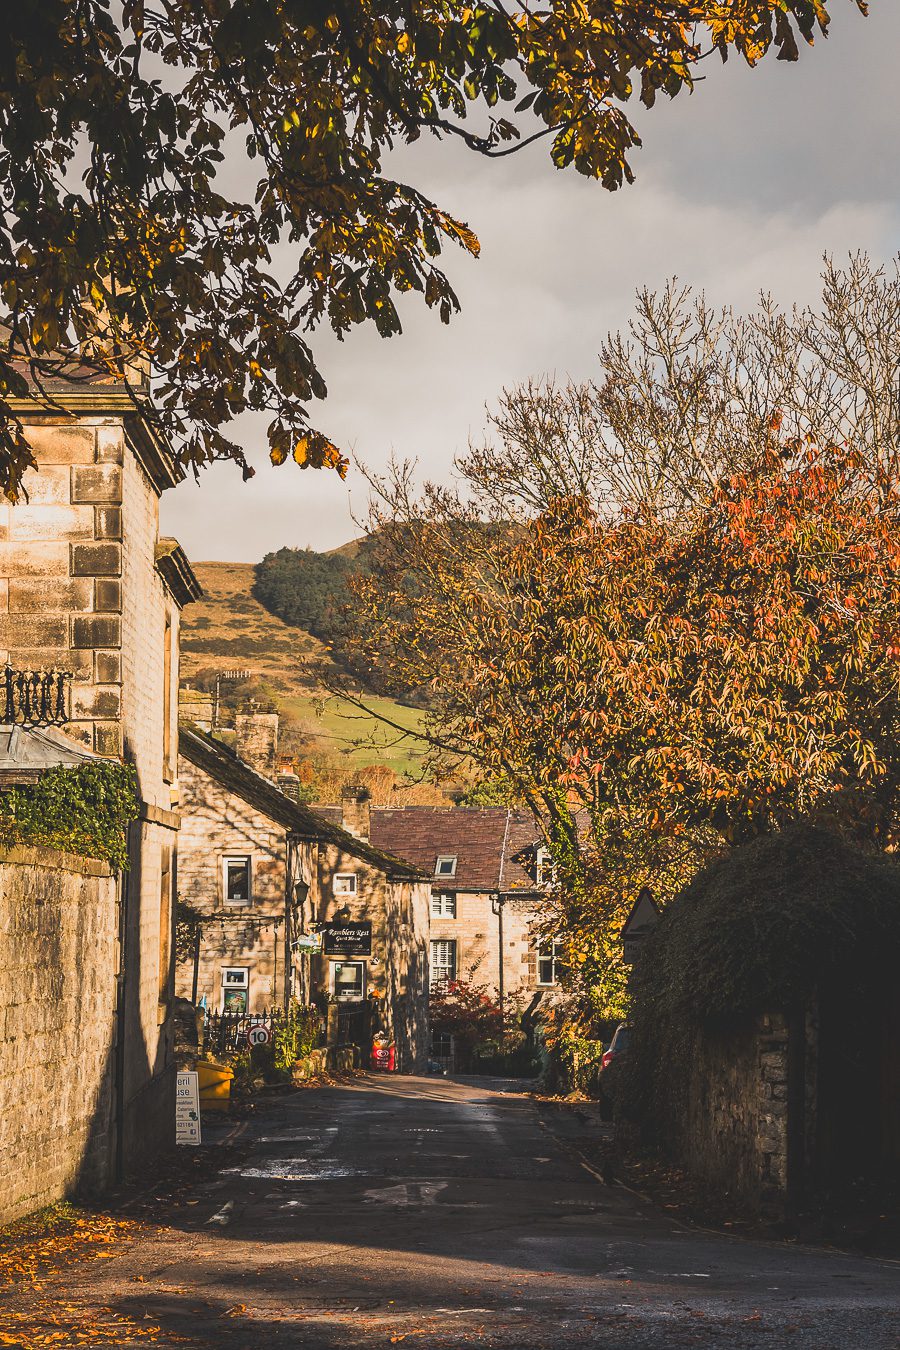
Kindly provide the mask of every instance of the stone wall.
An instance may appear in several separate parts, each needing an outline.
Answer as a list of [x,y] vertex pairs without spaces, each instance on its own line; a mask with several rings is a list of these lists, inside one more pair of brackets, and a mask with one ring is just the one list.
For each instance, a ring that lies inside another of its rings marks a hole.
[[[457,972],[460,979],[485,987],[496,997],[499,990],[499,934],[498,915],[493,912],[490,894],[459,892],[456,897],[456,918],[431,917],[430,939],[451,939],[457,941]],[[503,913],[503,959],[505,996],[514,1001],[527,1002],[537,988],[537,953],[535,938],[540,912],[534,900],[504,900]]]
[[[383,1028],[396,1044],[398,1070],[408,1072],[424,1069],[428,1048],[428,945],[430,882],[388,878],[377,868],[333,844],[320,843],[314,882],[310,895],[311,913],[317,923],[333,921],[338,910],[346,911],[349,920],[370,920],[372,924],[372,956],[366,963],[367,994],[376,999]],[[312,963],[314,988],[329,995],[333,993],[333,961],[319,956]],[[334,895],[333,878],[338,873],[354,873],[357,879],[355,896]]]
[[126,1165],[143,1163],[174,1140],[174,1065],[171,1020],[171,934],[178,816],[176,771],[179,610],[156,568],[159,489],[143,466],[124,415],[83,414],[74,419],[41,414],[24,417],[25,433],[39,466],[25,475],[28,502],[0,505],[0,658],[21,669],[57,667],[73,674],[66,734],[104,756],[124,757],[137,768],[142,820],[130,831],[126,915]]
[[688,1068],[687,1105],[677,1152],[690,1172],[757,1209],[770,1203],[780,1207],[786,1197],[788,1178],[788,1032],[785,1018],[777,1013],[719,1033],[709,1030],[697,1034]]
[[0,658],[22,669],[56,667],[73,673],[68,733],[101,754],[116,754],[120,750],[122,559],[122,428],[121,419],[80,419],[78,423],[50,418],[24,428],[40,469],[27,472],[22,483],[29,497],[16,505],[0,504]]
[[[197,996],[206,995],[209,1008],[219,1012],[222,998],[222,970],[224,966],[250,967],[248,1009],[251,1013],[284,1003],[286,947],[285,906],[287,855],[286,830],[221,785],[214,779],[182,757],[180,764],[180,785],[182,796],[182,824],[179,846],[178,899],[204,915]],[[230,855],[251,857],[252,904],[246,908],[225,905],[223,894],[223,859]],[[176,970],[176,995],[191,998],[193,977],[193,960],[182,960]]]
[[236,713],[234,721],[236,754],[266,779],[274,780],[277,770],[277,756],[279,719],[277,713],[262,713],[250,710]]
[[0,851],[0,1099],[0,1225],[81,1190],[100,1190],[111,1180],[115,1163],[114,1061],[118,911],[115,880],[106,865],[43,848]]

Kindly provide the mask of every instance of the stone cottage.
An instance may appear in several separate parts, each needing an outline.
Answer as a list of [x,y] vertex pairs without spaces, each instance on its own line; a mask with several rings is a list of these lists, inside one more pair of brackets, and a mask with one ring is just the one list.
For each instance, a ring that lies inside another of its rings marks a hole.
[[[174,1086],[171,1023],[172,981],[172,911],[178,824],[177,739],[178,639],[180,609],[201,592],[181,547],[158,536],[159,495],[181,477],[169,448],[120,384],[49,380],[55,405],[24,399],[14,402],[39,468],[26,474],[22,502],[0,504],[0,660],[18,671],[57,670],[72,673],[65,690],[63,741],[92,755],[126,760],[137,769],[141,814],[129,838],[130,870],[112,884],[116,899],[98,918],[103,934],[73,936],[84,970],[38,968],[32,973],[35,1004],[52,1004],[59,990],[84,977],[84,998],[71,1004],[81,1019],[95,1024],[105,1063],[83,1079],[79,1064],[66,1063],[66,1090],[53,1089],[60,1045],[71,1044],[75,1029],[56,1019],[43,1040],[32,1039],[27,1056],[38,1090],[30,1099],[31,1124],[18,1130],[18,1146],[61,1161],[29,1198],[35,1204],[59,1197],[78,1179],[84,1130],[67,1131],[68,1112],[91,1109],[95,1117],[89,1135],[107,1138],[91,1172],[97,1183],[148,1159],[174,1139]],[[0,1082],[8,1065],[22,1067],[21,1038],[35,1023],[18,1028],[8,1014],[0,1052]],[[34,756],[27,737],[5,742],[7,777],[15,775],[17,755]],[[40,922],[51,927],[65,918],[46,909]],[[24,1101],[20,1078],[18,1092],[4,1095],[4,1102]],[[20,870],[18,886],[40,885]]]
[[[551,993],[558,985],[557,955],[553,941],[544,932],[548,912],[547,893],[553,877],[552,861],[529,812],[515,809],[411,806],[398,808],[370,808],[364,790],[347,789],[342,803],[343,823],[379,848],[406,859],[430,879],[430,984],[460,979],[483,987],[510,1007],[529,1004],[537,994]],[[338,818],[337,808],[317,808],[332,821]]]
[[251,712],[237,717],[237,752],[194,727],[182,726],[180,744],[183,818],[178,881],[180,912],[195,935],[193,951],[178,962],[177,993],[212,1010],[253,1014],[297,1000],[377,1013],[377,1021],[396,1047],[397,1067],[409,1071],[423,1068],[427,1053],[427,959],[429,883],[410,865],[292,799],[245,758],[274,774],[275,715]]

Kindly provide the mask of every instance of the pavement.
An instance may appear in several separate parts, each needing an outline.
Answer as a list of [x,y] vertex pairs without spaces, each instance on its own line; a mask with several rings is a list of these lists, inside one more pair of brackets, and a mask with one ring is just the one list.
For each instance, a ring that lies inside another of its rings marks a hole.
[[302,1090],[271,1099],[246,1121],[212,1127],[212,1137],[242,1144],[242,1159],[228,1149],[225,1168],[176,1202],[169,1213],[98,1268],[68,1271],[65,1295],[89,1322],[102,1307],[136,1326],[154,1324],[153,1345],[248,1350],[264,1347],[366,1348],[403,1344],[416,1350],[444,1350],[471,1345],[517,1350],[716,1346],[815,1350],[900,1350],[900,1265],[795,1245],[746,1241],[687,1228],[618,1184],[607,1184],[586,1169],[564,1133],[552,1132],[533,1099],[515,1084],[372,1074],[343,1085]]

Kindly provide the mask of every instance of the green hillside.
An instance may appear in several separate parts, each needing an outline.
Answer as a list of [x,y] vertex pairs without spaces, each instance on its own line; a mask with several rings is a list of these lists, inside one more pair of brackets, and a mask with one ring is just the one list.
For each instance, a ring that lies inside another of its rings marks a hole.
[[[392,769],[397,775],[415,774],[421,761],[422,750],[413,742],[398,739],[397,733],[343,701],[328,695],[319,678],[319,669],[332,665],[329,646],[303,628],[288,624],[265,609],[253,595],[254,565],[241,563],[203,562],[193,567],[204,589],[204,597],[184,610],[182,632],[182,680],[195,687],[212,688],[217,673],[247,671],[248,679],[221,682],[223,720],[227,721],[229,710],[249,696],[274,703],[283,719],[283,748],[295,758],[329,758],[338,766],[353,768],[376,764]],[[366,699],[368,705],[412,730],[420,724],[421,712],[374,694]]]

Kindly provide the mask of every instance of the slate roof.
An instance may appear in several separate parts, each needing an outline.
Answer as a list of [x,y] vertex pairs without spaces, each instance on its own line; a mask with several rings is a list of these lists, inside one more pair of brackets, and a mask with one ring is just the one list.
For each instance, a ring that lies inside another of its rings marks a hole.
[[329,842],[395,878],[421,879],[415,864],[408,860],[392,855],[373,844],[361,841],[318,812],[294,801],[238,757],[230,747],[196,727],[182,724],[179,730],[179,754],[243,800],[296,836],[305,840]]
[[157,542],[155,550],[155,566],[181,609],[187,604],[202,597],[203,590],[183,549],[176,539],[169,537],[160,537]]
[[[529,811],[485,808],[408,806],[401,808],[370,808],[371,840],[374,845],[404,858],[433,879],[433,885],[449,892],[458,891],[542,894],[535,877],[536,848],[543,842]],[[438,856],[456,856],[456,871],[454,877],[435,877],[435,869]],[[316,807],[317,812],[333,821],[341,820],[339,807]]]
[[36,782],[45,769],[53,767],[76,767],[88,762],[101,760],[99,756],[68,738],[65,733],[55,727],[46,727],[3,724],[0,728],[0,785]]

